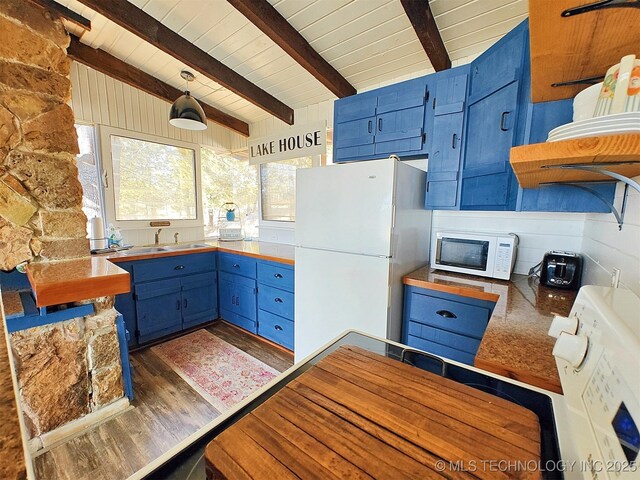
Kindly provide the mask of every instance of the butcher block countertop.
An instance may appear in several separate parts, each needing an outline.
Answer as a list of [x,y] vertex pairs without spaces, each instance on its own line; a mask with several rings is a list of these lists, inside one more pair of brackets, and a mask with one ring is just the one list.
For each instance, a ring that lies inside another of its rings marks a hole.
[[173,244],[161,245],[159,246],[169,249],[165,251],[155,252],[136,253],[136,247],[130,250],[98,255],[104,257],[115,263],[171,256],[218,251],[236,254],[293,265],[294,263],[294,246],[289,245],[255,241],[240,241],[232,242],[210,241],[201,241],[199,242],[189,242],[189,244],[196,244],[207,245],[207,247],[202,247],[186,249],[184,248],[172,250]]
[[[540,462],[540,427],[537,415],[523,407],[484,392],[352,345],[343,345],[310,368],[218,436],[206,447],[205,456],[208,479],[235,478],[271,479],[302,478],[482,478],[488,479],[540,478],[540,471],[520,471],[517,466]],[[503,462],[510,466],[502,469],[483,468],[493,462]],[[473,464],[478,466],[472,474],[463,470]],[[455,470],[456,462],[461,471]]]
[[434,270],[427,266],[405,276],[404,284],[474,298],[497,302],[475,357],[475,367],[558,393],[563,393],[554,358],[552,354],[555,339],[546,335],[554,315],[568,316],[575,299],[576,292],[554,289],[540,285],[538,279],[516,274],[508,281]]

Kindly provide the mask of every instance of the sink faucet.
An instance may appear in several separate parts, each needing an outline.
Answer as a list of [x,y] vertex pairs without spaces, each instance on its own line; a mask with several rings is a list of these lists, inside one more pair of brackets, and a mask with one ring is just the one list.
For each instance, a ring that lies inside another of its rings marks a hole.
[[162,230],[160,227],[155,234],[155,244],[156,246],[159,245],[159,237],[160,233]]
[[174,240],[175,244],[178,244],[179,242],[179,232],[175,232],[177,233],[174,233]]

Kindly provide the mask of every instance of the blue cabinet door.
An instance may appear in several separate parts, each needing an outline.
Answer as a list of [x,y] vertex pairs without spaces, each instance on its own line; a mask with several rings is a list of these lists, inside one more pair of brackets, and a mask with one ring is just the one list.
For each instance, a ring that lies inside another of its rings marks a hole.
[[467,114],[467,131],[466,146],[461,185],[461,209],[480,210],[515,210],[516,203],[517,185],[509,161],[510,150],[514,143],[518,113],[519,82],[515,81],[468,106]]
[[471,82],[469,99],[470,103],[474,103],[507,85],[521,78],[528,36],[528,22],[526,19],[495,44],[471,63]]
[[138,335],[139,343],[144,343],[182,329],[182,304],[180,279],[176,278],[135,285],[135,291]]
[[235,275],[220,272],[218,281],[219,285],[219,306],[220,316],[224,319],[253,333],[257,333],[257,326],[256,322],[257,312],[257,306],[255,280]]
[[458,189],[458,176],[462,147],[462,133],[464,116],[463,112],[434,116],[432,141],[430,149],[427,177],[426,202],[426,209],[450,209],[457,207]]
[[183,328],[189,328],[208,321],[215,320],[218,314],[217,289],[217,277],[215,271],[207,274],[195,275],[189,277],[183,278],[181,282],[182,294],[182,310]]
[[335,119],[334,126],[340,123],[376,116],[377,97],[376,93],[372,91],[343,98],[336,100],[334,107],[334,115]]

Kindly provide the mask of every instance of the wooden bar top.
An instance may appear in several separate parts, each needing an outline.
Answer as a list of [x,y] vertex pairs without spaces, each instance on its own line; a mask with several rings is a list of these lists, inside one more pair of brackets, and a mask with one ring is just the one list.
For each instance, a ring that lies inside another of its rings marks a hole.
[[189,254],[200,253],[212,251],[218,251],[241,255],[265,260],[294,265],[294,254],[295,248],[291,245],[254,241],[237,241],[233,242],[213,241],[203,241],[201,242],[189,242],[189,244],[198,244],[207,245],[207,247],[202,247],[185,249],[185,248],[172,250],[173,244],[163,245],[159,245],[166,251],[153,252],[149,252],[137,254],[135,247],[130,250],[97,255],[106,258],[115,263]]
[[[540,472],[533,469],[525,470],[522,465],[536,465],[540,460],[540,425],[536,415],[523,407],[476,389],[351,345],[345,345],[327,356],[214,439],[205,450],[207,476],[208,480],[228,478],[277,479],[294,478],[480,478],[485,479],[540,478]],[[504,462],[507,466],[502,469],[488,468],[491,462]],[[472,465],[478,466],[472,473],[463,469]]]
[[555,340],[547,334],[550,325],[554,315],[568,316],[576,296],[576,292],[550,288],[540,285],[538,280],[524,275],[513,274],[510,281],[501,280],[434,270],[427,266],[413,272],[404,277],[404,284],[474,298],[497,302],[479,347],[474,363],[476,367],[516,380],[561,394],[562,389],[555,361],[552,352]]
[[86,258],[50,263],[32,263],[28,265],[26,270],[36,302],[36,306],[42,307],[125,293],[129,292],[130,288],[129,273],[103,257]]

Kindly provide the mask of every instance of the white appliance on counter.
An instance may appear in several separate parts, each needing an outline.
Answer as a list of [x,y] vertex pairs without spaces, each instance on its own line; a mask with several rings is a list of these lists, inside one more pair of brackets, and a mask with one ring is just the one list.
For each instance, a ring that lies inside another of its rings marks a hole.
[[560,436],[565,438],[563,460],[576,460],[576,465],[568,465],[566,478],[640,479],[640,316],[640,300],[632,291],[607,287],[585,286],[580,289],[569,317],[555,317],[548,334],[558,337],[553,351],[556,361],[564,394],[565,414],[564,422],[566,426],[559,429]]
[[393,158],[298,170],[296,191],[295,306],[295,358],[297,362],[346,330],[353,329],[397,341],[401,338],[403,293],[402,276],[428,263],[430,236],[431,212],[424,209],[426,173]]
[[518,242],[518,236],[512,233],[511,234],[438,231],[432,248],[431,259],[431,266],[436,269],[500,279],[509,280],[515,264]]

